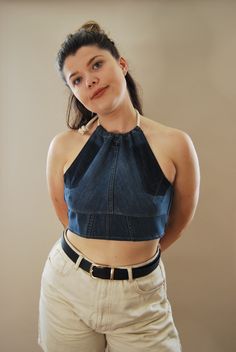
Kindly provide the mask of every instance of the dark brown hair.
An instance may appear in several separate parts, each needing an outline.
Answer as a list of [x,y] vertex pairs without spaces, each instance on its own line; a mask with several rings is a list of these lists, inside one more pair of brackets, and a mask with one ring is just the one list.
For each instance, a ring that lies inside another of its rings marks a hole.
[[[69,55],[74,55],[78,49],[84,46],[95,45],[101,49],[104,49],[110,52],[113,57],[117,60],[119,59],[120,55],[114,43],[100,27],[95,21],[88,21],[77,31],[73,34],[68,34],[57,55],[56,61],[58,70],[63,80],[68,87],[63,71],[63,68],[65,60]],[[78,129],[89,121],[95,114],[87,109],[85,107],[74,95],[70,90],[67,111],[67,126],[71,129]],[[125,76],[125,77],[130,98],[134,107],[138,110],[140,114],[143,114],[142,107],[136,84],[128,71]],[[74,111],[74,118],[71,120],[71,110],[72,106]]]

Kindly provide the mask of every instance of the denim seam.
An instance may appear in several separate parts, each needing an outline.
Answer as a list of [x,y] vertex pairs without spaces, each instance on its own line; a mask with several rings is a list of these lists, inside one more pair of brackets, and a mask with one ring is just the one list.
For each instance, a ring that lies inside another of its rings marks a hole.
[[127,216],[125,216],[128,229],[129,235],[130,235],[130,239],[133,240],[134,238],[134,231],[133,227],[130,222],[129,219],[129,217]]
[[77,210],[73,208],[69,208],[69,210],[75,212],[76,214],[91,215],[112,215],[125,216],[137,218],[154,218],[159,217],[166,216],[166,213],[162,214],[144,215],[135,214],[131,214],[116,212],[106,212],[102,211],[100,212],[98,211],[94,212],[94,210],[89,210],[86,212],[82,212]]
[[116,174],[116,170],[118,157],[118,151],[116,148],[114,151],[114,156],[113,160],[114,160],[113,164],[111,167],[111,172],[109,180],[108,189],[108,210],[114,212],[114,183]]
[[94,214],[90,214],[89,217],[88,226],[87,224],[87,229],[88,235],[92,236],[93,235],[92,231],[93,233],[93,229],[94,225],[93,227],[94,221]]

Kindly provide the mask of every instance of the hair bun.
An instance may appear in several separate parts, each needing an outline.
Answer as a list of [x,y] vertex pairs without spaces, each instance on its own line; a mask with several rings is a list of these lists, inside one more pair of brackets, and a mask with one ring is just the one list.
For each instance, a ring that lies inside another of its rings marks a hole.
[[78,31],[82,29],[87,30],[85,31],[98,32],[102,32],[101,28],[97,22],[91,20],[86,22],[80,27]]

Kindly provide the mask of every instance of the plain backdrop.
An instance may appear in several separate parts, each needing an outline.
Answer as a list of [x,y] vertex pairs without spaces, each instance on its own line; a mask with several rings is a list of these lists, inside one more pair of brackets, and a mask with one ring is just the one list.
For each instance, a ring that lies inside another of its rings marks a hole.
[[184,352],[235,352],[235,273],[236,235],[235,189],[236,169],[235,165],[236,59],[236,1],[150,1],[101,1],[0,1],[0,112],[1,180],[0,184],[1,220],[0,272],[1,278],[0,300],[1,304],[0,331],[0,351],[40,352],[37,345],[38,321],[38,305],[41,275],[46,258],[51,247],[62,234],[62,227],[57,218],[48,195],[45,172],[47,151],[51,140],[58,133],[66,129],[65,118],[68,92],[55,69],[56,54],[67,33],[73,32],[89,19],[97,20],[115,42],[123,56],[128,60],[131,73],[140,86],[145,116],[162,123],[185,131],[191,136],[198,154],[201,170],[201,192],[198,208],[193,221],[178,241],[163,254],[163,260],[166,268],[168,293],[176,325],[180,334]]

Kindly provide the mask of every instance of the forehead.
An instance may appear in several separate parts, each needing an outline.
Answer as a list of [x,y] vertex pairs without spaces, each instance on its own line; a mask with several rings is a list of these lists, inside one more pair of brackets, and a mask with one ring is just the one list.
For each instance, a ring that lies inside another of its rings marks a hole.
[[77,72],[84,69],[89,61],[89,60],[95,56],[100,56],[113,58],[109,51],[100,48],[96,46],[86,46],[79,48],[74,55],[70,55],[66,58],[64,63],[63,70],[65,77],[68,78],[72,73]]

